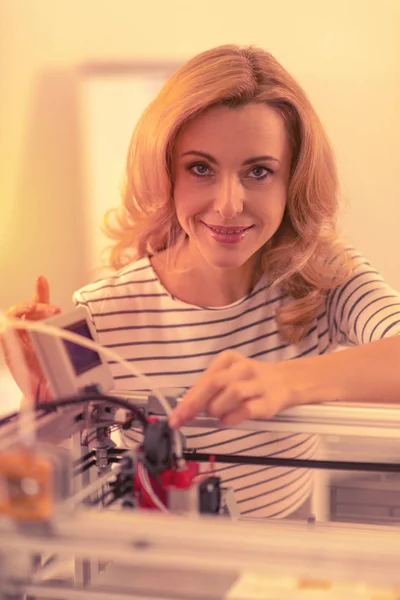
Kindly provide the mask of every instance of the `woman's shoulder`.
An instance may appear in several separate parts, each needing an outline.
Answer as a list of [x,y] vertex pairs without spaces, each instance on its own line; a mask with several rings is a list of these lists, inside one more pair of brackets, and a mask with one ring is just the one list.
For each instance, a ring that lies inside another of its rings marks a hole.
[[86,303],[93,301],[100,300],[111,296],[116,297],[124,296],[133,289],[144,288],[157,282],[157,280],[148,257],[143,257],[117,271],[110,273],[85,285],[73,293],[73,299],[74,303]]
[[374,281],[378,278],[383,280],[378,271],[374,267],[366,256],[358,250],[355,246],[348,244],[343,249],[342,253],[336,257],[337,262],[342,266],[344,275],[338,285],[334,287],[334,291],[338,288],[348,287],[354,280],[363,279]]

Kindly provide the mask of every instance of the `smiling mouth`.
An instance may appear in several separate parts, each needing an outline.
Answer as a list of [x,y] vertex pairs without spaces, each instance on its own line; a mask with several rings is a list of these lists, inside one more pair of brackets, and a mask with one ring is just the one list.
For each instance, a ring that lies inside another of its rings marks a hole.
[[254,225],[242,227],[243,226],[234,226],[228,227],[224,226],[210,225],[204,222],[202,223],[209,233],[214,242],[219,244],[233,246],[241,242],[246,238],[252,228],[253,230]]
[[245,227],[230,227],[216,226],[205,223],[204,223],[209,229],[218,234],[239,234],[243,233],[247,231],[253,227],[253,225]]

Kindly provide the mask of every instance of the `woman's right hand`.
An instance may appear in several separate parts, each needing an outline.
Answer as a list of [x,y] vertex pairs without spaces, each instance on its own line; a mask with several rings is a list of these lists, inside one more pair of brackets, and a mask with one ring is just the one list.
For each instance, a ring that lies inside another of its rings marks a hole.
[[[18,374],[20,365],[12,364],[9,351],[5,340],[0,338],[4,353],[6,363],[15,381],[25,396],[30,397],[40,395],[40,401],[51,399],[46,381],[27,331],[20,329],[15,329],[16,339],[20,342],[20,346],[29,374],[29,385],[30,389],[26,389],[27,380]],[[49,283],[45,277],[41,276],[37,279],[32,302],[21,302],[10,307],[6,312],[6,316],[15,319],[24,319],[34,321],[46,319],[61,312],[60,308],[50,303]]]

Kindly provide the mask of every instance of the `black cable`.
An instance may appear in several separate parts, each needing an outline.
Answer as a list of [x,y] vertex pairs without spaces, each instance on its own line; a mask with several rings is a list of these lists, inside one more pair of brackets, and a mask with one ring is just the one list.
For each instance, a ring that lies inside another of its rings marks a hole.
[[[182,453],[186,461],[209,462],[211,457],[216,462],[234,464],[242,464],[268,466],[280,466],[289,467],[310,468],[332,470],[342,470],[372,472],[376,472],[380,471],[385,472],[400,473],[400,463],[388,463],[349,461],[332,461],[281,458],[271,457],[263,457],[240,455],[214,454],[199,453],[193,450],[187,450]],[[115,456],[122,455],[129,450],[121,448],[109,448],[108,453]]]
[[[1,419],[0,420],[0,427],[4,425],[14,418],[18,417],[19,413],[20,414],[20,410],[10,414]],[[36,389],[34,406],[35,410],[37,410],[39,403],[40,393],[41,383],[40,381]]]
[[80,396],[75,396],[62,398],[44,403],[37,408],[49,412],[58,408],[61,407],[96,401],[100,401],[109,403],[126,409],[132,412],[143,427],[144,429],[147,428],[148,423],[143,411],[128,401],[124,399],[96,393],[90,393]]
[[113,496],[108,502],[104,502],[104,498],[102,504],[103,508],[107,508],[113,504],[115,502],[121,498],[117,496]]
[[[44,403],[34,407],[35,411],[43,411],[43,416],[56,409],[61,407],[96,401],[103,401],[126,409],[134,413],[135,416],[142,426],[144,430],[148,427],[148,423],[143,411],[128,401],[124,399],[106,395],[92,393],[79,396],[75,396],[62,398]],[[19,410],[0,419],[0,427],[6,424],[11,420],[17,417],[20,413]]]
[[[97,460],[92,460],[74,471],[72,476],[75,476],[79,475],[83,473],[93,466],[97,464]],[[123,457],[119,457],[115,456],[114,457],[110,457],[109,456],[108,461],[110,464],[117,463],[117,464],[121,462]],[[93,452],[87,454],[86,457],[90,458],[90,457],[95,455],[95,454],[94,450]],[[84,462],[84,459],[82,459],[82,462]]]
[[[7,424],[7,423],[16,418],[21,414],[21,411],[17,411],[12,413],[11,413],[0,419],[0,427]],[[43,413],[37,416],[37,418],[42,418],[48,413],[44,410]],[[37,411],[39,407],[34,407],[35,411]],[[42,407],[39,408],[42,410]]]
[[79,475],[85,472],[91,468],[91,467],[96,465],[96,460],[92,460],[73,472],[73,475],[74,477]]
[[400,464],[396,463],[382,463],[347,461],[335,461],[304,459],[274,458],[240,455],[212,454],[198,453],[195,451],[185,450],[182,455],[186,461],[209,462],[212,456],[213,461],[220,463],[239,464],[270,466],[278,466],[335,470],[400,473]]
[[94,450],[90,452],[89,452],[80,458],[73,461],[72,465],[75,467],[83,463],[91,458],[96,454]]
[[[97,460],[93,460],[89,462],[80,467],[73,472],[74,477],[79,475],[85,472],[93,466],[97,464]],[[122,461],[123,457],[119,457],[115,456],[113,457],[109,457],[108,459],[108,463],[111,464],[118,464]],[[92,456],[90,455],[95,455],[95,452],[92,452],[85,456],[90,457]]]
[[[122,473],[120,473],[114,482],[109,482],[110,489],[105,492],[94,500],[87,502],[92,506],[96,506],[101,503],[105,507],[109,506],[114,502],[122,498],[131,491],[133,483],[130,477],[126,476],[121,478]],[[111,494],[112,498],[105,504],[105,501]]]
[[91,506],[96,506],[100,504],[101,503],[103,504],[105,499],[109,496],[111,495],[113,496],[113,500],[116,499],[114,490],[113,489],[109,489],[108,491],[99,496],[94,500],[90,500],[85,501]]
[[14,412],[0,419],[0,427],[6,424],[13,419],[17,417],[20,413],[18,412]]

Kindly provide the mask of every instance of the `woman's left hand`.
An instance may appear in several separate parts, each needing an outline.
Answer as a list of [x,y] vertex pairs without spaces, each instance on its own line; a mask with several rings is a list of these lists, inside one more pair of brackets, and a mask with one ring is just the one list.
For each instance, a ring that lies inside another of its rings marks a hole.
[[219,419],[226,425],[236,425],[247,419],[268,419],[284,409],[295,404],[294,391],[290,389],[288,378],[284,375],[287,362],[277,363],[265,363],[244,357],[233,351],[225,351],[219,355],[188,392],[177,408],[172,413],[169,420],[170,427],[179,427],[202,413]]

